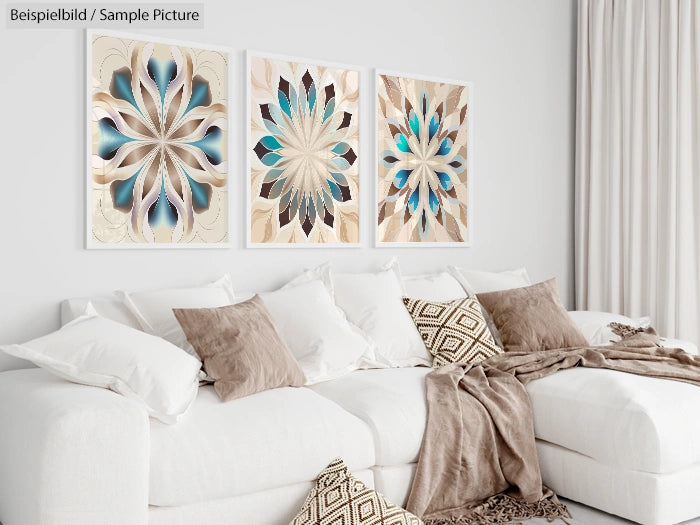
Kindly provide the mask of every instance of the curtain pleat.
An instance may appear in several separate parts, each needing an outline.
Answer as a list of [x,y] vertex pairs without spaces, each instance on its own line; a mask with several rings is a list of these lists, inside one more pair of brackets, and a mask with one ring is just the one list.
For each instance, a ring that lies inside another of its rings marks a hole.
[[575,265],[576,303],[579,309],[611,311],[633,316],[651,315],[657,328],[664,334],[700,342],[700,6],[697,0],[579,0],[576,159]]

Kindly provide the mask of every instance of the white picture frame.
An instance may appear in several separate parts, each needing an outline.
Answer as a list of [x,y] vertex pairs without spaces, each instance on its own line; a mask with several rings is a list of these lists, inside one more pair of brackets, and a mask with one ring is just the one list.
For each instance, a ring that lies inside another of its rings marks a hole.
[[259,58],[277,61],[290,62],[311,66],[353,71],[358,74],[358,92],[357,113],[356,117],[359,121],[357,145],[356,149],[358,156],[358,185],[367,180],[367,176],[362,174],[360,166],[362,152],[362,136],[365,126],[361,117],[362,113],[363,101],[362,77],[366,72],[366,68],[348,64],[266,52],[249,49],[246,52],[245,66],[246,88],[245,99],[246,109],[245,113],[246,133],[245,158],[246,162],[245,177],[246,219],[245,244],[247,248],[278,249],[333,249],[338,248],[345,249],[362,247],[362,227],[363,221],[361,192],[357,191],[357,214],[358,218],[357,233],[358,237],[356,242],[291,243],[275,242],[254,242],[252,238],[252,223],[251,219],[252,209],[252,162],[253,142],[251,120],[252,93],[251,78],[251,63],[254,58]]
[[[229,249],[233,246],[232,237],[234,218],[231,212],[231,174],[233,163],[231,163],[232,141],[231,125],[233,73],[235,69],[232,59],[234,55],[231,49],[225,46],[214,46],[206,44],[118,31],[94,29],[85,29],[86,50],[85,55],[85,138],[85,160],[86,164],[85,179],[85,248],[90,250],[113,249],[171,249],[181,250],[198,249]],[[155,242],[100,242],[95,240],[93,234],[93,172],[92,168],[93,150],[92,128],[93,124],[93,39],[96,35],[143,42],[190,48],[200,51],[211,51],[222,54],[225,58],[226,68],[225,76],[226,80],[225,98],[226,102],[226,134],[227,162],[225,200],[222,209],[226,209],[226,240],[219,242],[183,242],[179,243]]]
[[[373,246],[379,248],[471,248],[474,243],[474,189],[475,185],[474,164],[474,83],[470,81],[463,81],[440,77],[428,76],[379,68],[374,68],[372,76],[372,117],[374,121],[374,134],[372,142],[373,156],[373,212]],[[466,185],[467,229],[468,237],[463,241],[449,241],[445,242],[433,241],[420,242],[412,241],[381,241],[379,233],[379,184],[380,170],[379,165],[381,152],[379,146],[381,121],[378,112],[379,83],[380,75],[399,77],[406,79],[460,86],[464,86],[467,90],[468,94],[466,141],[467,155],[466,161],[467,179]]]

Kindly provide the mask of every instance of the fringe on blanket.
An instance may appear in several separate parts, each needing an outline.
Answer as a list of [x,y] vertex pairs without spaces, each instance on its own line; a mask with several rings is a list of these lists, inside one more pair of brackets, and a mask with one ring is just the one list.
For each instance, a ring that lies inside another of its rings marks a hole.
[[608,324],[608,326],[614,334],[624,339],[635,335],[639,333],[643,333],[648,331],[648,328],[637,327],[621,323],[616,322],[612,322]]
[[534,518],[543,518],[550,522],[560,519],[565,523],[569,525],[565,518],[572,518],[568,508],[557,499],[553,491],[547,489],[542,499],[536,502],[530,503],[512,497],[504,493],[493,495],[473,508],[463,511],[462,516],[423,518],[424,525],[501,525],[520,522]]

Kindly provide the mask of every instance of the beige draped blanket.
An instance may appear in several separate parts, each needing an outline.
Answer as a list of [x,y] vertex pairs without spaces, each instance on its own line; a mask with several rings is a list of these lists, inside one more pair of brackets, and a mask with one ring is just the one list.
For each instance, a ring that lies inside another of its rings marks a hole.
[[602,368],[662,379],[682,381],[700,386],[700,358],[679,350],[654,347],[632,348],[625,346],[613,346],[549,350],[531,353],[503,353],[488,359],[477,365],[451,365],[436,370],[426,377],[428,417],[416,473],[406,509],[422,518],[427,525],[498,524],[538,517],[551,520],[568,516],[567,508],[558,501],[554,493],[542,485],[535,444],[531,406],[524,385],[533,380],[547,376],[559,370],[575,367]]

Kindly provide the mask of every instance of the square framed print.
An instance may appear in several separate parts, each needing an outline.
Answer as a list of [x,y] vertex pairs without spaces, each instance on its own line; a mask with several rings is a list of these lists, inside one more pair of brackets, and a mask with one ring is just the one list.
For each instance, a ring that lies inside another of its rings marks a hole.
[[358,69],[347,66],[249,51],[247,55],[248,95],[247,103],[248,111],[248,219],[247,238],[249,247],[359,247],[360,221],[359,193],[360,97],[360,73]]
[[433,247],[438,246],[469,247],[473,240],[472,208],[473,156],[473,85],[469,82],[450,81],[377,70],[375,75],[376,155],[376,245],[394,247]]
[[230,234],[228,195],[229,62],[229,52],[221,48],[104,31],[87,31],[87,142],[88,164],[86,201],[87,248],[205,248],[228,247]]

